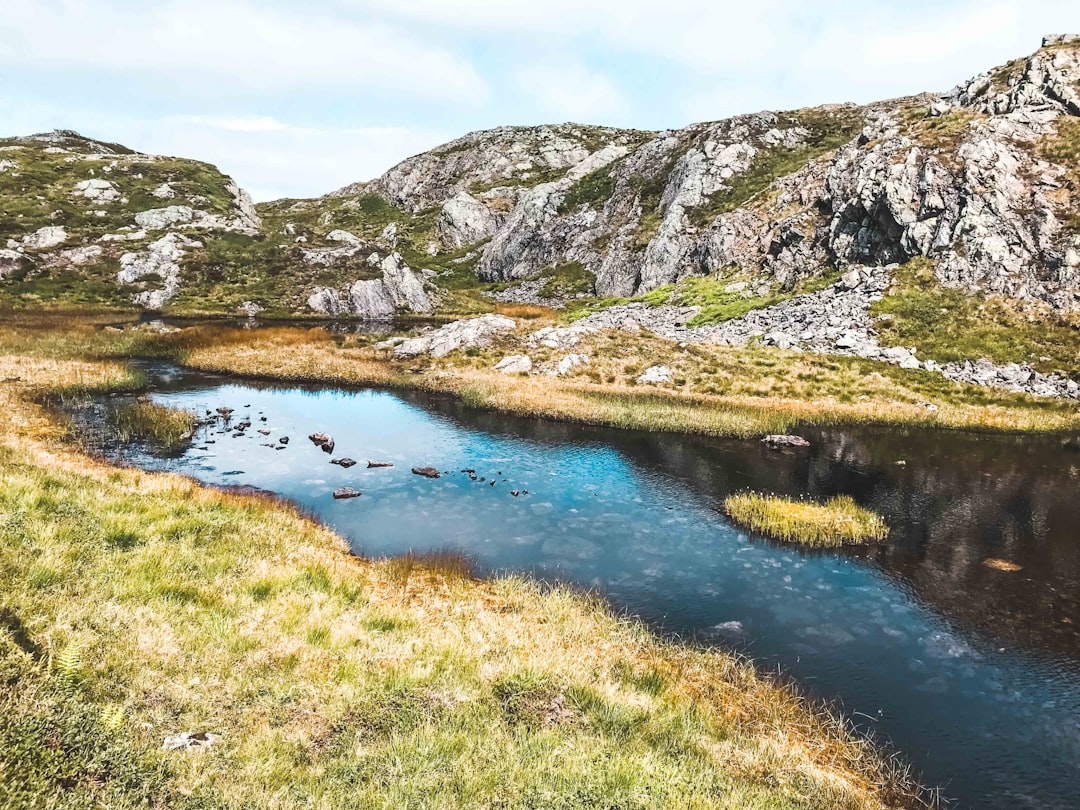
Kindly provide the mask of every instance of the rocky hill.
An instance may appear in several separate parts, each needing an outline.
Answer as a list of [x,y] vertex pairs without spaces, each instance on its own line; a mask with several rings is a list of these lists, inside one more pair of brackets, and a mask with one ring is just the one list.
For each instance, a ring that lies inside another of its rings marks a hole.
[[[974,78],[947,93],[916,96],[863,106],[835,105],[783,113],[765,112],[658,133],[572,125],[500,129],[472,134],[402,163],[374,181],[354,184],[317,200],[283,200],[255,208],[229,179],[204,163],[148,156],[64,132],[0,142],[0,276],[0,296],[33,300],[63,297],[129,299],[145,307],[192,311],[266,310],[275,314],[318,313],[386,318],[396,313],[470,312],[490,308],[489,295],[524,301],[637,297],[647,308],[666,303],[691,308],[690,320],[721,322],[827,286],[852,269],[888,267],[926,258],[941,287],[1037,304],[1058,315],[1080,309],[1080,37],[1048,37],[1036,53]],[[620,301],[595,301],[594,310]]]
[[144,155],[119,145],[95,141],[72,132],[59,132],[0,140],[0,288],[6,296],[32,301],[62,300],[87,303],[132,303],[157,310],[174,298],[189,279],[183,271],[206,249],[206,242],[229,235],[252,237],[263,227],[249,196],[211,165],[181,159]]

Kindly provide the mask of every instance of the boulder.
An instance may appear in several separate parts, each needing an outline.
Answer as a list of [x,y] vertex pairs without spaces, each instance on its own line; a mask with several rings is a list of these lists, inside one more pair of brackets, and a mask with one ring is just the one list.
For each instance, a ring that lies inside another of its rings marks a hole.
[[76,185],[76,190],[85,198],[92,201],[102,203],[114,201],[121,197],[121,193],[113,182],[101,179],[92,178],[80,181]]
[[134,218],[137,226],[150,230],[161,230],[179,224],[190,224],[195,218],[195,211],[189,206],[175,205],[157,209],[151,209],[137,213]]
[[64,243],[69,238],[64,226],[45,226],[30,234],[23,237],[20,243],[26,248],[34,250],[48,250]]
[[590,359],[587,355],[581,354],[570,354],[560,359],[555,369],[556,376],[562,376],[570,373],[576,369],[589,363]]
[[332,497],[336,500],[344,500],[357,498],[362,496],[362,493],[350,487],[343,487],[335,490]]
[[432,479],[437,479],[441,477],[441,475],[438,469],[433,467],[412,467],[412,474]]
[[523,373],[527,373],[531,371],[533,367],[533,360],[527,355],[512,355],[504,358],[495,365],[494,369],[505,374]]
[[652,385],[668,384],[672,382],[673,376],[670,367],[663,365],[658,365],[646,369],[637,379],[637,384]]
[[215,733],[203,732],[183,732],[178,734],[165,736],[161,749],[168,751],[186,751],[206,749],[215,745],[221,741],[221,736]]
[[498,219],[491,209],[465,191],[461,191],[443,205],[437,223],[438,232],[443,245],[452,249],[458,249],[475,244],[493,235],[498,227]]
[[394,349],[395,355],[399,357],[410,357],[422,354],[428,354],[434,357],[441,357],[458,350],[483,347],[491,344],[496,339],[513,331],[516,327],[516,322],[504,316],[493,314],[487,314],[479,317],[454,322],[398,344]]
[[341,467],[345,469],[348,469],[356,465],[358,463],[356,461],[350,458],[341,458],[337,459],[333,459],[330,463]]
[[395,465],[391,462],[378,462],[369,460],[367,463],[367,467],[370,469],[381,468],[390,468]]
[[[390,320],[402,311],[425,315],[433,312],[435,305],[428,293],[423,278],[409,267],[397,252],[382,258],[376,253],[369,258],[369,264],[380,269],[382,273],[382,278],[359,280],[353,283],[344,296],[332,288],[322,287],[316,288],[309,296],[307,303],[314,311],[328,315],[353,315],[369,320]],[[352,244],[349,240],[357,238],[344,231],[334,231],[340,241]],[[355,255],[357,249],[355,245],[349,249],[349,255]]]
[[21,253],[14,250],[4,249],[0,249],[0,280],[25,267],[29,260]]

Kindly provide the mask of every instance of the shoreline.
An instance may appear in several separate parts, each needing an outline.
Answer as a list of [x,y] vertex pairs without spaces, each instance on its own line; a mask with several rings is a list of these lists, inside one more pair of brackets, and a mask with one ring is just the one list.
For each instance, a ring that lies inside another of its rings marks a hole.
[[[395,596],[391,586],[386,598],[379,597],[377,609],[380,615],[401,609],[420,608],[429,622],[451,621],[450,617],[478,598],[486,606],[480,616],[495,610],[491,618],[483,620],[489,632],[539,634],[537,644],[544,649],[553,644],[552,650],[560,650],[565,644],[592,646],[599,642],[603,650],[614,644],[629,643],[634,656],[643,654],[667,685],[664,691],[648,698],[652,703],[676,701],[679,711],[705,712],[720,722],[739,706],[735,716],[745,715],[726,735],[724,760],[731,767],[733,762],[730,758],[740,746],[737,742],[748,734],[764,733],[768,738],[776,735],[767,747],[783,742],[783,755],[776,749],[757,767],[773,773],[769,778],[789,786],[776,793],[775,787],[765,790],[781,807],[789,806],[782,794],[793,800],[805,787],[791,794],[788,780],[798,773],[798,781],[808,780],[826,793],[818,794],[822,806],[855,808],[921,806],[927,794],[913,785],[909,776],[900,776],[896,758],[860,735],[853,734],[852,728],[826,706],[808,703],[787,685],[767,679],[744,660],[721,650],[705,650],[659,638],[640,621],[619,615],[605,601],[601,604],[597,596],[558,586],[542,586],[517,577],[488,580],[475,580],[436,560],[431,566],[420,560],[395,559],[376,561],[355,556],[339,536],[312,522],[290,502],[249,493],[240,495],[202,486],[184,477],[165,473],[153,473],[101,463],[61,442],[63,430],[40,406],[25,401],[27,396],[38,397],[57,388],[58,377],[75,377],[82,390],[112,390],[131,383],[130,374],[117,364],[44,361],[9,356],[0,360],[6,371],[18,368],[26,376],[2,395],[9,412],[15,416],[20,429],[8,428],[2,440],[4,451],[0,460],[0,473],[21,492],[44,477],[58,482],[57,486],[84,509],[100,509],[102,503],[113,504],[96,522],[112,523],[114,510],[147,515],[136,523],[135,537],[124,530],[122,544],[93,554],[101,556],[101,569],[95,564],[89,571],[84,568],[79,582],[70,581],[61,573],[56,586],[67,590],[78,587],[65,602],[70,624],[84,637],[79,643],[99,652],[101,662],[108,661],[122,669],[132,665],[126,661],[140,660],[140,673],[132,679],[146,689],[150,680],[171,691],[170,660],[139,653],[124,652],[127,646],[97,637],[86,621],[98,608],[97,578],[115,576],[107,571],[112,565],[129,566],[133,555],[148,554],[152,546],[155,555],[178,555],[185,559],[196,553],[201,565],[217,566],[232,558],[231,566],[253,566],[254,581],[248,573],[231,585],[233,574],[223,586],[230,593],[236,592],[242,617],[259,604],[243,594],[265,579],[266,559],[257,562],[246,534],[242,533],[224,549],[206,547],[174,548],[175,542],[143,537],[146,526],[161,523],[155,506],[143,498],[137,501],[129,500],[137,491],[152,492],[161,507],[174,514],[191,509],[221,511],[253,525],[290,526],[289,532],[300,532],[302,548],[311,548],[314,556],[296,549],[294,540],[288,547],[278,545],[278,540],[259,539],[255,545],[265,547],[267,558],[280,559],[275,565],[282,572],[274,576],[294,576],[297,570],[328,553],[338,560],[329,568],[340,572],[331,574],[326,596],[334,603],[339,588],[353,588],[346,582],[355,577],[366,583],[362,589],[374,588],[373,580],[385,582],[386,578],[400,577],[405,568],[408,600],[404,608],[394,607],[402,595]],[[15,596],[22,623],[36,628],[41,626],[42,610],[46,616],[58,607],[55,595],[44,601],[17,578],[7,584],[8,591]],[[101,671],[97,656],[87,658],[83,653],[80,699],[94,703],[101,700],[92,684],[111,682],[106,692],[124,689],[123,681],[117,681],[114,670]],[[504,628],[499,605],[503,603],[519,606],[510,613],[557,610],[546,623],[530,624],[527,631],[516,619]],[[149,620],[163,628],[171,625],[174,636],[180,629],[168,619],[170,605],[136,596],[133,605],[143,612],[143,622],[147,621],[147,615],[159,617]],[[124,741],[135,757],[153,757],[153,732],[139,731]],[[66,649],[72,642],[69,631],[58,629],[36,643],[53,651]],[[153,729],[161,728],[161,721],[147,715],[138,698],[131,694],[122,703],[133,719],[148,716]],[[556,678],[554,683],[563,683],[579,665],[579,652],[556,667],[571,667]],[[227,739],[234,739],[240,730],[229,723],[244,723],[238,715],[236,721],[219,720],[215,728],[224,731]],[[556,729],[549,728],[544,734],[595,734],[573,724],[564,730],[560,722]],[[48,689],[49,677],[30,668],[23,675],[27,680]],[[218,774],[211,779],[221,785],[231,777],[229,767],[209,765]],[[756,701],[772,704],[760,718],[753,719]],[[185,632],[205,632],[200,610],[194,620],[196,628],[185,628]],[[755,742],[738,757],[750,756],[751,760],[765,752],[752,753],[760,743]],[[560,633],[570,633],[564,638],[547,636],[554,631],[547,629],[552,620]],[[197,587],[201,592],[206,584],[197,577],[184,587]],[[245,634],[245,645],[267,643]],[[253,621],[256,615],[264,615],[258,621],[274,621],[273,614],[250,614]],[[128,615],[122,601],[105,613],[116,610]],[[218,665],[209,660],[204,664],[193,664],[197,670]],[[43,538],[37,542],[55,546],[57,538]],[[192,637],[180,645],[200,645],[202,641]],[[248,653],[238,650],[240,657],[234,666],[241,666]],[[621,694],[622,687],[613,683],[607,688]],[[868,768],[879,775],[867,783]],[[335,655],[346,654],[345,649],[334,646]],[[812,751],[831,751],[824,759]],[[604,682],[611,676],[593,673]],[[321,648],[317,645],[311,655],[319,656]],[[527,651],[526,661],[539,653]],[[595,630],[582,632],[581,623]],[[181,766],[179,780],[183,782],[185,769]],[[604,661],[607,653],[594,651]],[[345,612],[359,610],[342,605]],[[640,664],[627,664],[636,672]],[[754,795],[759,789],[755,787],[746,796]],[[802,741],[796,741],[799,734],[807,735]],[[65,519],[49,516],[46,521]],[[451,613],[439,618],[448,607]],[[83,490],[97,494],[83,496]],[[238,752],[230,756],[251,756]],[[220,564],[213,561],[224,554]],[[133,721],[129,727],[133,730],[138,727]],[[496,678],[496,693],[501,688]],[[710,769],[721,767],[717,761]],[[779,764],[790,759],[788,766]],[[665,711],[677,711],[669,706]],[[564,660],[559,652],[558,661]]]

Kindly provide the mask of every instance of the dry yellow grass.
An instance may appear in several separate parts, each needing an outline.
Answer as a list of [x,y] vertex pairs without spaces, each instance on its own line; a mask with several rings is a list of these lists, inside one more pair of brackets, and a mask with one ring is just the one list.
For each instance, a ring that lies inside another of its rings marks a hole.
[[[481,351],[434,360],[395,361],[351,338],[338,343],[324,335],[293,330],[266,330],[243,341],[194,346],[183,354],[184,363],[197,368],[271,379],[348,384],[375,384],[449,392],[465,398],[472,405],[519,414],[627,428],[737,436],[782,432],[797,423],[820,424],[871,423],[1005,431],[1054,431],[1080,428],[1080,410],[1075,405],[955,384],[927,372],[909,372],[879,363],[758,348],[691,346],[681,349],[662,339],[618,333],[596,335],[574,350],[591,354],[592,362],[566,378],[499,374],[491,369],[503,355],[520,352],[520,346],[508,341]],[[648,389],[633,383],[644,368],[662,362],[674,368],[675,385]],[[553,364],[561,354],[543,348],[530,350],[537,364]]]
[[850,496],[837,496],[822,504],[751,493],[742,493],[730,496],[725,501],[725,512],[736,522],[754,531],[771,538],[813,547],[827,548],[862,544],[884,540],[888,536],[889,530],[883,518],[871,511],[858,506]]
[[[626,428],[739,436],[783,432],[796,423],[823,424],[865,423],[999,431],[1059,431],[1080,429],[1080,410],[1075,403],[1042,399],[954,383],[928,372],[908,371],[872,361],[783,351],[774,348],[691,345],[683,347],[653,336],[610,332],[590,336],[573,350],[591,356],[591,362],[565,377],[502,375],[491,368],[505,355],[522,351],[516,336],[486,349],[434,360],[395,361],[370,347],[379,337],[334,335],[322,329],[278,328],[253,331],[221,327],[192,327],[166,336],[144,329],[104,332],[109,316],[5,313],[0,328],[0,351],[58,357],[112,358],[139,355],[172,359],[197,368],[273,380],[425,389],[453,394],[478,407],[554,419]],[[675,379],[673,385],[647,389],[634,383],[644,368],[660,363],[671,366]],[[553,365],[564,353],[540,347],[528,349],[538,366]],[[545,321],[523,323],[521,331],[538,329]]]

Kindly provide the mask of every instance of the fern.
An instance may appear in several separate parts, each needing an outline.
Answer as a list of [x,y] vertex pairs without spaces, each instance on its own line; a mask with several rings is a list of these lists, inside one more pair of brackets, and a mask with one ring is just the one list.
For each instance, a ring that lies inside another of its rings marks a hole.
[[50,658],[51,669],[65,685],[72,687],[77,686],[83,678],[83,652],[84,642],[76,640],[66,644],[61,651]]

